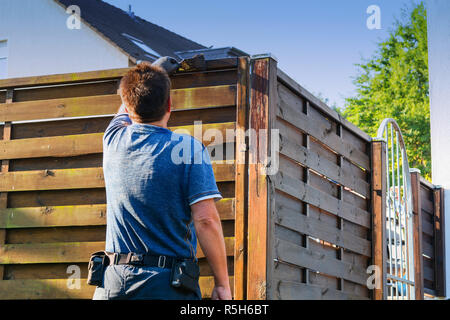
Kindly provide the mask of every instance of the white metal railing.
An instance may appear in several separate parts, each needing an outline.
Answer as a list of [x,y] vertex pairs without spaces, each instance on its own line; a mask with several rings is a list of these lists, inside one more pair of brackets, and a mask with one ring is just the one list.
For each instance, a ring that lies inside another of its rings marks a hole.
[[412,198],[409,166],[404,142],[400,128],[394,119],[389,118],[382,121],[377,133],[377,139],[385,141],[386,155],[386,222],[385,226],[386,230],[387,255],[386,268],[387,272],[386,277],[387,281],[386,286],[386,298],[392,300],[415,300],[414,263]]

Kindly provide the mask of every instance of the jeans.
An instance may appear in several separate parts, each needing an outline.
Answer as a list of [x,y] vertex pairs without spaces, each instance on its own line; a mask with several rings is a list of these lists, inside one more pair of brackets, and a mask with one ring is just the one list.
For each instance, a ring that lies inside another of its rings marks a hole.
[[111,265],[106,267],[103,280],[103,285],[96,288],[93,298],[93,300],[120,300],[124,299],[135,300],[201,300],[201,294],[199,286],[197,292],[188,291],[170,286],[171,270],[155,267],[137,267],[129,265]]

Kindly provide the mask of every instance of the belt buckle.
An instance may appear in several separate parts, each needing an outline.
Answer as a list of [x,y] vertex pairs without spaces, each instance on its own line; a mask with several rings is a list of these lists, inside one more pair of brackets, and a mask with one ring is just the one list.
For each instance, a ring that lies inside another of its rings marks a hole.
[[144,256],[141,254],[133,254],[130,259],[131,264],[139,265],[143,265],[144,263]]
[[166,256],[159,256],[158,263],[158,267],[161,268],[165,268],[166,260]]

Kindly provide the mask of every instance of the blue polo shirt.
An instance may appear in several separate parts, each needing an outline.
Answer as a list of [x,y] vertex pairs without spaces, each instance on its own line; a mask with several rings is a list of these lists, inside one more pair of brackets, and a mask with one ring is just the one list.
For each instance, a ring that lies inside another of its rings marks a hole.
[[106,251],[122,253],[146,253],[184,258],[191,258],[196,256],[197,239],[191,215],[190,205],[202,200],[212,198],[220,199],[221,195],[216,184],[212,167],[207,149],[200,142],[189,135],[178,134],[161,127],[145,124],[132,123],[127,114],[119,114],[112,120],[103,137],[103,165],[107,202],[107,218]]

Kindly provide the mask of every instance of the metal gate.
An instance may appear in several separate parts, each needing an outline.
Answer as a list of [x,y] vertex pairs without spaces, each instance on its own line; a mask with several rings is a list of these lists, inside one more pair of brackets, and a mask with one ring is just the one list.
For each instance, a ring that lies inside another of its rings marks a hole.
[[386,216],[385,231],[387,248],[386,265],[386,289],[385,298],[391,300],[415,300],[414,261],[412,198],[409,166],[404,142],[400,128],[394,119],[387,118],[383,121],[378,130],[377,139],[385,142],[386,164],[386,187],[385,192],[386,204]]

